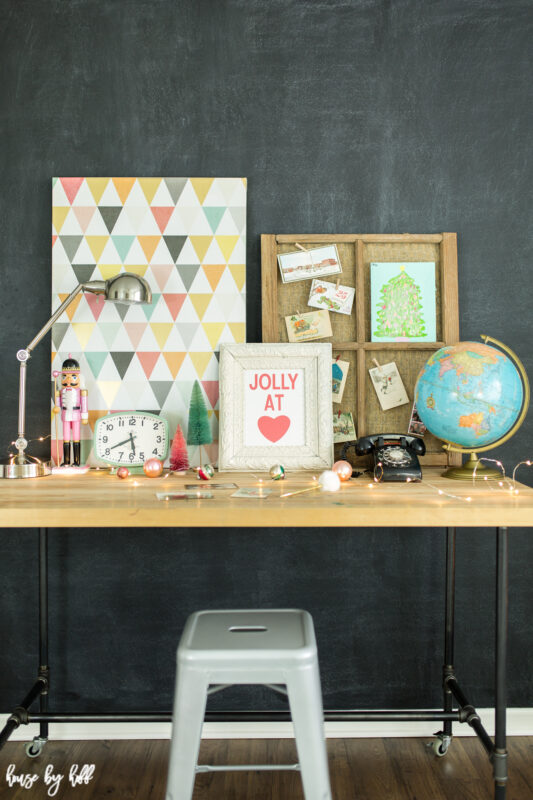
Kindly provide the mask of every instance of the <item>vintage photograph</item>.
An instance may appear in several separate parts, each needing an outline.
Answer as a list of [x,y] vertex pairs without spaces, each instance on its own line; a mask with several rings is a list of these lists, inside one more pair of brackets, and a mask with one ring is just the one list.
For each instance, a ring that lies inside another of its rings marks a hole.
[[332,336],[332,331],[330,318],[327,309],[322,311],[308,312],[301,314],[296,313],[285,317],[288,338],[289,342],[298,342],[315,340]]
[[409,403],[409,399],[395,361],[386,364],[378,366],[369,370],[370,376],[379,401],[381,406],[384,411]]
[[342,269],[336,245],[329,245],[321,247],[306,249],[278,255],[278,261],[282,282],[287,283],[340,273]]
[[338,403],[342,401],[348,372],[350,366],[349,362],[343,361],[338,358],[332,361],[332,401]]
[[313,279],[307,305],[318,308],[324,308],[332,312],[348,315],[352,313],[352,308],[355,295],[355,288],[321,280]]
[[334,443],[338,443],[355,440],[357,437],[353,416],[351,412],[345,412],[339,411],[333,413],[333,439]]

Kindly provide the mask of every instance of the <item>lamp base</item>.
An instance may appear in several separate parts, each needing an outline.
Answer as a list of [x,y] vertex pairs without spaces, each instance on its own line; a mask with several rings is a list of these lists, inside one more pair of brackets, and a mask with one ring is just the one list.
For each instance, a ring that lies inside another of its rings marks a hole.
[[44,462],[30,456],[21,456],[17,455],[0,461],[0,479],[7,478],[11,479],[43,477],[52,474],[52,462],[48,461]]
[[462,467],[449,467],[441,476],[455,480],[467,481],[480,480],[498,480],[502,478],[502,472],[496,469],[484,466],[479,460],[476,453],[470,453],[468,461]]

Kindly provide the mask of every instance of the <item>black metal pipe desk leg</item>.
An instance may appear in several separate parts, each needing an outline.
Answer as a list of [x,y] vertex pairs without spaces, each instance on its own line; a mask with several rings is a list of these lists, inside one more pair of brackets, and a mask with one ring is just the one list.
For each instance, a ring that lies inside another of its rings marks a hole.
[[[455,597],[455,562],[456,528],[448,528],[446,534],[446,581],[445,604],[445,632],[443,678],[443,701],[444,711],[451,712],[453,705],[453,695],[447,684],[447,677],[454,674],[454,657]],[[452,739],[452,723],[449,719],[444,724],[444,735]]]
[[[39,674],[46,680],[46,685],[40,695],[39,702],[41,713],[46,713],[48,709],[49,671],[48,640],[48,530],[42,527],[39,531]],[[47,722],[40,722],[40,738],[43,742],[48,739],[49,731],[49,726]]]
[[497,530],[496,541],[496,567],[497,571],[496,592],[495,689],[495,732],[493,762],[493,772],[495,784],[495,800],[505,800],[507,781],[506,715],[507,700],[506,683],[508,620],[508,529],[500,526]]

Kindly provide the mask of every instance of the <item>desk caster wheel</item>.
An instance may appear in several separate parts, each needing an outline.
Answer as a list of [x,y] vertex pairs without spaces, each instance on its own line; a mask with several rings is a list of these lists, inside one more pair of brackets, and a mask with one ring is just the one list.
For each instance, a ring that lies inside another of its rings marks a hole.
[[25,748],[25,752],[28,757],[33,758],[37,758],[41,753],[47,740],[47,739],[39,737],[35,737],[31,742],[26,743]]
[[435,740],[431,743],[431,747],[434,753],[438,757],[443,757],[447,754],[451,741],[452,737],[445,734],[441,732],[435,733]]

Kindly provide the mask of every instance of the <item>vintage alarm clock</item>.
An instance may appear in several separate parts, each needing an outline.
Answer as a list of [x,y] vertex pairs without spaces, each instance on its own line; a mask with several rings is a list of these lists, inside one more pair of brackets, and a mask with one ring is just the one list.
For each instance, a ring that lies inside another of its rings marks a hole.
[[156,457],[162,461],[167,457],[169,448],[169,429],[167,420],[149,412],[118,412],[101,417],[96,421],[93,438],[94,452],[97,458],[110,466],[117,467],[123,466],[134,467],[142,467],[147,459]]

